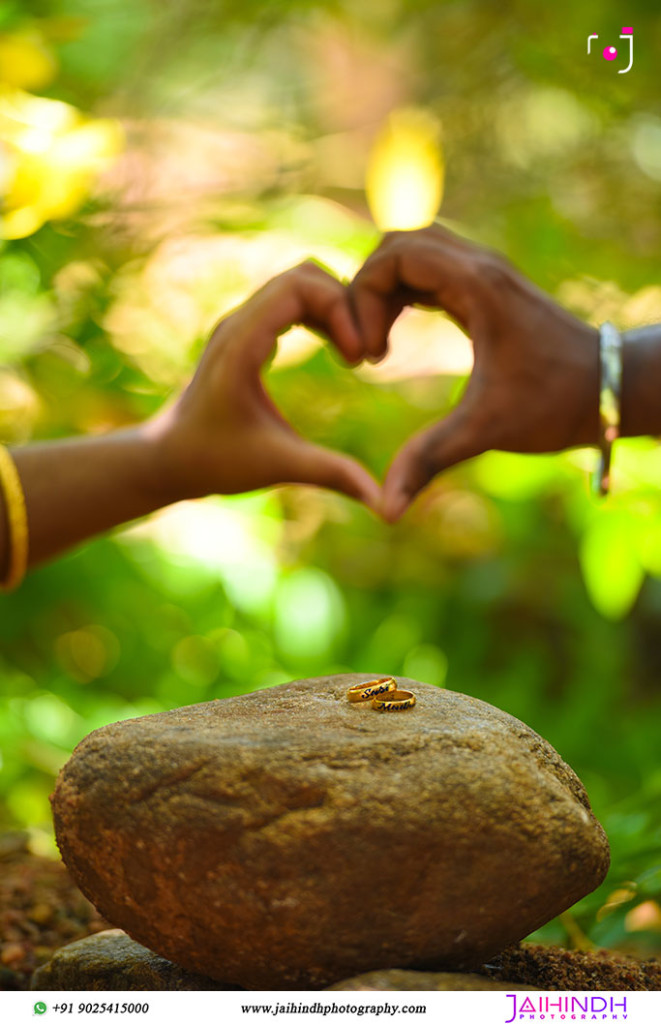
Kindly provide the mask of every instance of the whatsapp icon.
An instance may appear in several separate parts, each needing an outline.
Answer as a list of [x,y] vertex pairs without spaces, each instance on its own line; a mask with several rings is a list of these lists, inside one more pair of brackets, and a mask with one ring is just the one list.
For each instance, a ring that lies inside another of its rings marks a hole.
[[47,1012],[47,1005],[43,1002],[39,1001],[34,1004],[34,1014],[41,1015]]

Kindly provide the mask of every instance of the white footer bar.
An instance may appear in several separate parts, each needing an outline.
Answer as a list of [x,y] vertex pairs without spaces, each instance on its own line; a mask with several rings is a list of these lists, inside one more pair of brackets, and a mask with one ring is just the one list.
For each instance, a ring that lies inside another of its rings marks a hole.
[[150,1024],[266,1024],[275,1017],[283,1024],[329,1024],[340,1021],[386,1021],[396,1018],[415,1018],[437,1024],[555,1024],[559,1022],[630,1022],[634,1024],[659,1024],[661,1020],[661,992],[523,992],[514,989],[510,992],[387,992],[380,991],[341,992],[267,992],[245,991],[213,992],[40,992],[0,993],[0,1019],[7,1024],[19,1024],[39,1018],[49,1024],[56,1021],[132,1021]]

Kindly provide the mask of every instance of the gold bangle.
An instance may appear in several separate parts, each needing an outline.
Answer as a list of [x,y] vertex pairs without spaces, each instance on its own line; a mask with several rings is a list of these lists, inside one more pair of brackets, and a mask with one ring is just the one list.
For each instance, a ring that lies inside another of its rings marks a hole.
[[399,711],[411,708],[416,704],[416,697],[412,692],[404,690],[395,690],[388,693],[385,697],[373,699],[372,704],[375,709],[383,711]]
[[347,696],[350,702],[360,702],[368,700],[386,692],[391,692],[396,690],[396,681],[391,677],[383,677],[383,678],[353,685],[347,692]]
[[28,560],[28,521],[24,494],[19,475],[13,459],[5,447],[0,446],[0,485],[5,497],[9,544],[8,571],[6,579],[0,583],[0,591],[8,592],[16,588],[21,582],[26,572]]

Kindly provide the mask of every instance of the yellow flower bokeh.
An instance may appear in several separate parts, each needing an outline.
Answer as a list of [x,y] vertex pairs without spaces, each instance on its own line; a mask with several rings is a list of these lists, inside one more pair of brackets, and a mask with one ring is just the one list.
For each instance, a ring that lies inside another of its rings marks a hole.
[[58,62],[39,31],[32,28],[25,28],[19,31],[11,33],[0,33],[0,80],[7,85],[26,90],[34,90],[41,89],[50,84],[57,74]]
[[[4,239],[18,239],[34,233],[47,221],[71,216],[85,201],[99,174],[123,148],[123,132],[118,122],[111,119],[87,119],[74,107],[60,101],[34,96],[5,82],[0,92],[0,186],[2,190],[3,206],[0,233]],[[0,45],[0,68],[2,54]]]

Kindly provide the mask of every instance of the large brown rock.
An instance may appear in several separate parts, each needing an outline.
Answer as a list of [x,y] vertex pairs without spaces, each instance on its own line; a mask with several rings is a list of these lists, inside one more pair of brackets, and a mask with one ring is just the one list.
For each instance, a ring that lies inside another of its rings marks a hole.
[[65,861],[79,885],[105,916],[142,944],[190,970],[249,988],[317,988],[375,968],[470,969],[532,931],[592,890],[605,876],[609,858],[607,841],[577,777],[544,740],[515,718],[472,697],[403,679],[398,683],[417,692],[418,706],[395,716],[346,701],[346,687],[369,676],[348,675],[298,681],[263,691],[118,723],[95,731],[80,744],[59,777],[53,800],[57,839]]

